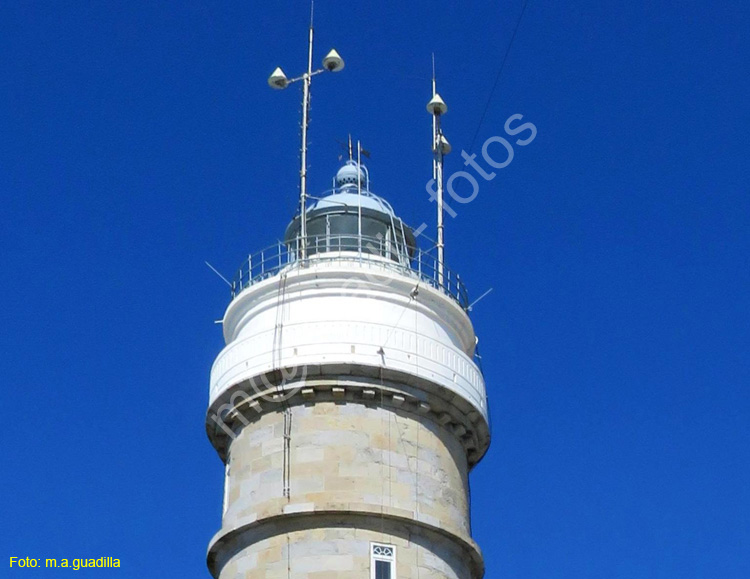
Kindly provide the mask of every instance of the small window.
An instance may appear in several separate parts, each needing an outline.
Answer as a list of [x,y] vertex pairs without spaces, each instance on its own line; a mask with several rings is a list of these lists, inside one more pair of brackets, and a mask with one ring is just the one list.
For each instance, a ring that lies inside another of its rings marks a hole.
[[396,579],[395,566],[395,547],[390,545],[371,543],[371,579]]

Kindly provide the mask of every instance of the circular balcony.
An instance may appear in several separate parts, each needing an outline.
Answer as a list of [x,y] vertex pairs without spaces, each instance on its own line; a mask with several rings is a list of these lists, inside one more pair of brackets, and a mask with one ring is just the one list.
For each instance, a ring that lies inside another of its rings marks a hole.
[[412,247],[406,248],[386,238],[361,236],[354,234],[308,236],[306,247],[306,259],[301,259],[300,243],[298,238],[287,243],[279,242],[249,256],[242,264],[232,280],[231,295],[233,300],[245,289],[259,282],[296,267],[329,262],[346,262],[353,265],[358,263],[364,268],[389,269],[410,277],[427,284],[455,300],[464,311],[468,311],[469,303],[467,289],[458,275],[445,267],[441,268],[433,248],[427,251]]

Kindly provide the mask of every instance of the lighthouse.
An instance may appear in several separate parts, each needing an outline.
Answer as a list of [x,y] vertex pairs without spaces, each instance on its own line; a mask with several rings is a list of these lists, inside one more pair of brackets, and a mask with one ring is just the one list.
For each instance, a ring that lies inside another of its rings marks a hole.
[[209,544],[208,565],[214,577],[224,579],[284,577],[390,579],[416,577],[478,579],[484,575],[481,553],[471,536],[468,474],[490,445],[484,380],[473,358],[476,339],[468,313],[467,293],[458,275],[438,263],[436,253],[418,247],[413,233],[385,199],[370,191],[367,169],[351,159],[336,172],[332,190],[307,206],[307,257],[300,258],[300,216],[289,222],[283,242],[250,256],[234,280],[231,300],[223,319],[224,347],[211,370],[207,432],[226,468],[222,527]]
[[[481,552],[471,535],[469,473],[487,451],[490,441],[487,401],[483,376],[475,360],[476,335],[469,317],[468,293],[458,274],[444,263],[442,209],[438,195],[438,243],[424,243],[387,200],[388,192],[373,192],[368,169],[361,161],[360,146],[334,173],[329,190],[307,195],[306,139],[310,81],[319,72],[342,70],[344,61],[332,50],[319,71],[312,71],[312,30],[310,26],[308,72],[290,81],[279,67],[273,72],[268,84],[280,89],[297,80],[303,81],[302,159],[299,210],[283,231],[283,241],[248,256],[232,281],[231,299],[221,322],[225,344],[212,366],[205,429],[225,467],[222,526],[209,542],[206,564],[215,579],[481,579],[485,573]],[[433,97],[427,108],[433,116],[433,176],[442,190],[442,158],[450,149],[440,129],[440,117],[447,109],[433,86]]]

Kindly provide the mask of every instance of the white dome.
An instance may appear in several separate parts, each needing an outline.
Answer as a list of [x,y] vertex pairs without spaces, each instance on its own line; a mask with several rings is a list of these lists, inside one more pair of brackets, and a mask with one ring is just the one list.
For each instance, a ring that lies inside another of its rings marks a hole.
[[341,208],[345,206],[356,208],[360,206],[364,209],[370,209],[393,216],[395,215],[390,205],[383,199],[367,191],[362,191],[360,196],[354,187],[353,190],[346,190],[334,193],[319,200],[310,207],[309,210],[317,210],[331,208]]
[[366,180],[364,172],[354,161],[348,161],[345,165],[340,168],[337,173],[335,178],[336,184],[339,187],[350,184],[357,185],[357,176],[359,175],[360,183],[365,184]]

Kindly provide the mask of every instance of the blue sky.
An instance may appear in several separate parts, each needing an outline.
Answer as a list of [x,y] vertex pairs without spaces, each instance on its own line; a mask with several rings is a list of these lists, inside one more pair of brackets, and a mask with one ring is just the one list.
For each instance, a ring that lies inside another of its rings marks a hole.
[[[423,189],[431,171],[429,100],[430,54],[436,52],[439,90],[450,107],[442,125],[455,150],[446,161],[448,173],[463,169],[460,153],[503,133],[505,118],[517,113],[536,125],[539,135],[504,169],[446,224],[447,263],[461,274],[474,298],[493,288],[471,313],[480,338],[493,421],[493,447],[472,475],[473,532],[484,551],[489,579],[744,578],[750,575],[749,215],[750,93],[749,7],[743,2],[530,2],[483,123],[478,126],[523,2],[316,3],[316,62],[334,45],[347,61],[344,73],[316,79],[313,88],[310,164],[310,191],[326,189],[338,164],[339,144],[350,131],[370,150],[373,190],[388,198],[407,223],[433,222],[434,209]],[[218,320],[229,300],[226,286],[203,265],[207,259],[228,277],[249,253],[277,241],[296,208],[299,92],[269,90],[265,79],[276,65],[295,75],[305,67],[306,2],[129,2],[2,3],[0,14],[0,191],[2,197],[0,347],[1,402],[6,418],[2,436],[0,543],[4,557],[119,557],[124,568],[96,572],[101,577],[206,577],[205,545],[220,525],[222,467],[203,431],[210,365],[223,345]],[[25,572],[54,578],[63,572]]]

